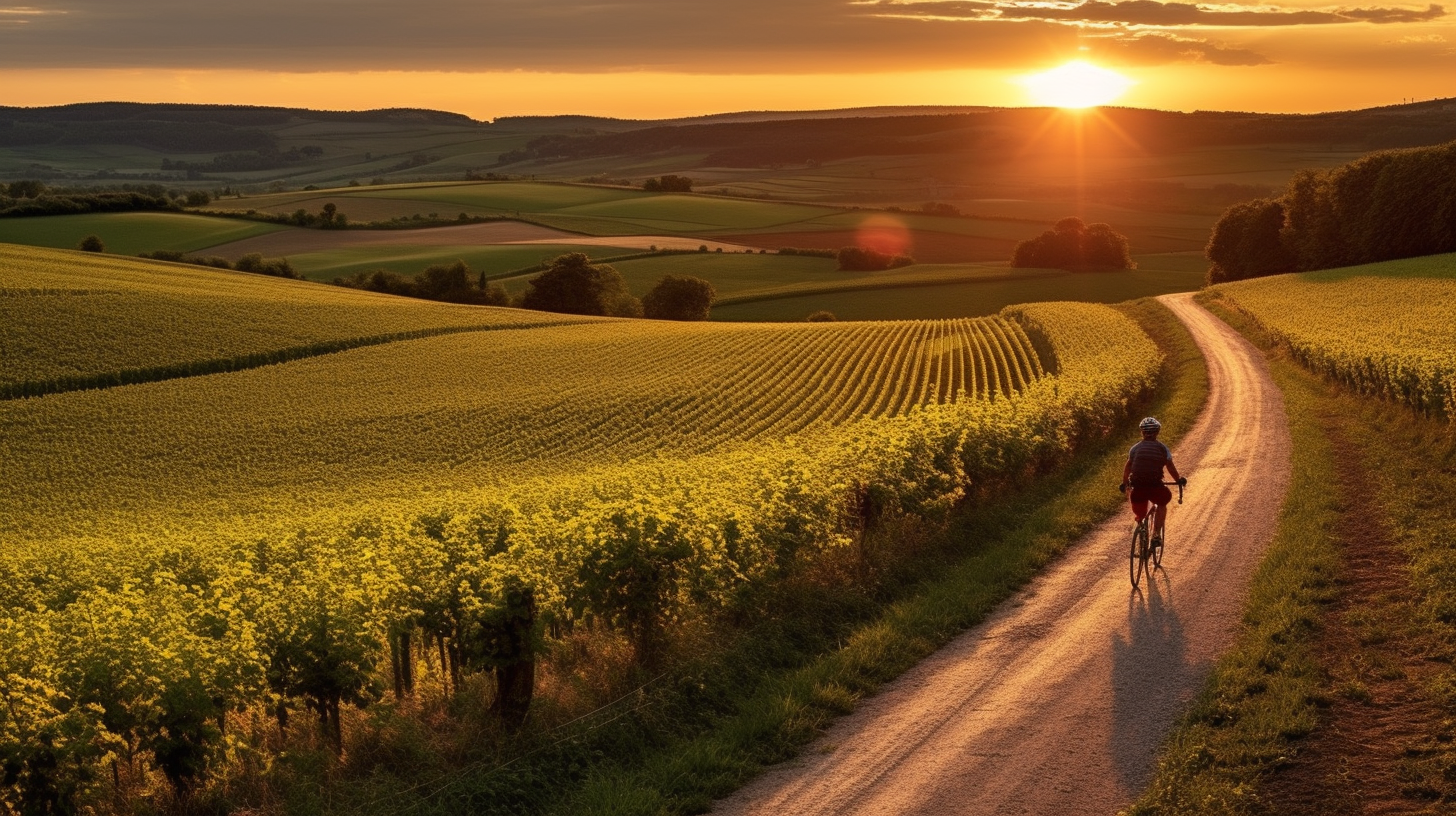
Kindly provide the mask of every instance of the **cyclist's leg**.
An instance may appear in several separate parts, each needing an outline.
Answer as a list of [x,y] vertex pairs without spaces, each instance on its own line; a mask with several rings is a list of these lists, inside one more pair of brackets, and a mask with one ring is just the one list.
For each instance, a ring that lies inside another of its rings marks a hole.
[[1141,522],[1149,511],[1149,501],[1147,496],[1138,488],[1130,488],[1128,493],[1129,495],[1129,504],[1136,521]]
[[1158,494],[1155,498],[1156,506],[1154,525],[1154,536],[1161,540],[1163,536],[1168,507],[1171,503],[1172,499],[1171,491],[1165,486],[1159,488]]

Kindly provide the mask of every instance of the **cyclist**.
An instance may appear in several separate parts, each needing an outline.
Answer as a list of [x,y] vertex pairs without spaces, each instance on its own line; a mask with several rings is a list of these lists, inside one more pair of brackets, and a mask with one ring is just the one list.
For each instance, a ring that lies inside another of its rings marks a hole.
[[1163,472],[1165,468],[1179,486],[1187,485],[1187,480],[1181,476],[1173,462],[1170,450],[1157,439],[1162,424],[1155,418],[1147,416],[1139,424],[1143,439],[1131,448],[1119,490],[1129,493],[1131,508],[1139,522],[1147,514],[1149,500],[1158,504],[1157,516],[1154,520],[1153,546],[1161,545],[1168,505],[1172,502],[1171,490],[1163,484]]

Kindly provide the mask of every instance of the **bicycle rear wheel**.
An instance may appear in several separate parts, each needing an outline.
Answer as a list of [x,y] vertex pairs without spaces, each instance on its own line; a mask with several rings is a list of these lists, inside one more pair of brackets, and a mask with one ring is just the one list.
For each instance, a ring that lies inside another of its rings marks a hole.
[[1141,575],[1145,568],[1148,550],[1148,525],[1146,517],[1135,526],[1132,536],[1129,554],[1129,575],[1131,584],[1134,588],[1138,588]]

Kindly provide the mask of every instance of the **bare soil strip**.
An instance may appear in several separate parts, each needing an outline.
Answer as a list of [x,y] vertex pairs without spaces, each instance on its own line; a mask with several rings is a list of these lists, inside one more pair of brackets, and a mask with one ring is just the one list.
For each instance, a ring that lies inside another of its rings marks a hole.
[[591,246],[607,246],[646,250],[653,246],[664,249],[694,250],[706,245],[709,250],[740,251],[749,247],[742,244],[667,236],[631,236],[591,237],[518,221],[502,221],[477,224],[394,230],[337,230],[291,229],[253,237],[208,248],[200,252],[235,259],[252,252],[274,257],[368,246],[473,246],[527,244],[573,244]]
[[1113,518],[1087,537],[989,619],[910,671],[835,725],[799,759],[779,766],[717,805],[716,814],[1110,814],[1129,803],[1151,777],[1157,747],[1233,637],[1250,574],[1273,534],[1289,475],[1289,438],[1281,396],[1269,377],[1262,353],[1183,294],[1162,298],[1191,330],[1209,364],[1210,400],[1195,427],[1175,450],[1175,460],[1192,485],[1186,505],[1172,509],[1165,566],[1140,592],[1130,588],[1126,569],[1130,516]]
[[1298,744],[1297,754],[1262,786],[1261,795],[1273,812],[1295,816],[1337,813],[1356,814],[1409,814],[1443,812],[1405,777],[1404,763],[1420,745],[1442,730],[1443,712],[1425,696],[1417,680],[1438,669],[1399,634],[1415,621],[1415,595],[1409,583],[1407,563],[1381,519],[1380,506],[1370,497],[1370,480],[1355,448],[1330,418],[1324,418],[1335,456],[1343,514],[1339,537],[1346,561],[1339,598],[1325,613],[1316,650],[1326,671],[1330,704],[1318,729]]

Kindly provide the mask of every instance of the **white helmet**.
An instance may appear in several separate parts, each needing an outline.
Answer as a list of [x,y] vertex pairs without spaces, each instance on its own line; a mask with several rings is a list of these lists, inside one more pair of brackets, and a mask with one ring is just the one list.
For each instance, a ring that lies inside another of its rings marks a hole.
[[1154,433],[1159,432],[1161,428],[1161,424],[1156,418],[1150,417],[1145,417],[1139,424],[1140,430],[1144,433]]

